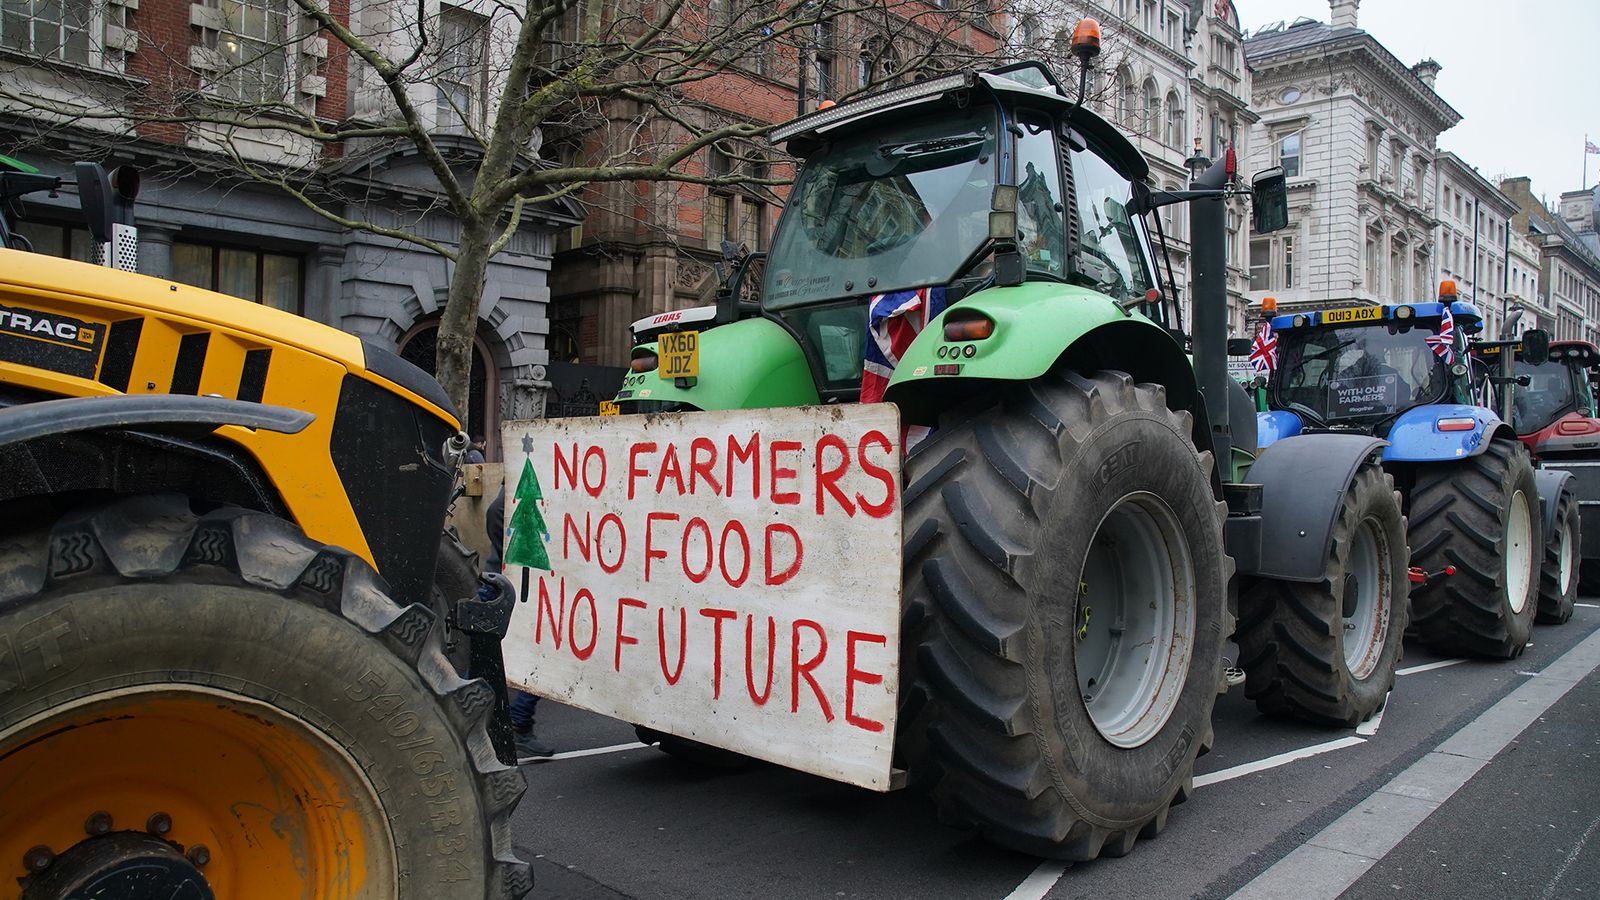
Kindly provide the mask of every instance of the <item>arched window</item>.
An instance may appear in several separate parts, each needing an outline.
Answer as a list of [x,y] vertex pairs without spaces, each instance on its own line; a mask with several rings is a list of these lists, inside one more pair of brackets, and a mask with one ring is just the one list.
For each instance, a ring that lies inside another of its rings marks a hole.
[[[499,423],[497,371],[485,363],[489,352],[481,338],[474,336],[472,344],[472,358],[470,371],[468,408],[462,411],[464,417],[463,426],[471,435],[483,435],[488,438],[490,450],[497,451]],[[415,326],[399,341],[399,356],[431,374],[436,373],[436,349],[439,321],[434,317]],[[490,453],[491,458],[497,458],[495,452]]]
[[1159,137],[1161,125],[1161,100],[1156,83],[1153,78],[1146,78],[1143,87],[1143,119],[1140,126],[1142,132],[1151,137]]
[[1135,83],[1131,71],[1125,67],[1118,70],[1117,83],[1116,106],[1116,119],[1124,125],[1132,125],[1137,105]]
[[1185,138],[1184,131],[1185,114],[1179,96],[1175,90],[1167,94],[1167,104],[1166,145],[1182,150]]

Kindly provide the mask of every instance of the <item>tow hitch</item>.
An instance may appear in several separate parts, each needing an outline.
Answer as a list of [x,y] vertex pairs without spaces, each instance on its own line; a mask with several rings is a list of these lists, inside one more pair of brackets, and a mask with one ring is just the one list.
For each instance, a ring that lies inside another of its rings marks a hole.
[[1456,569],[1453,565],[1448,565],[1443,569],[1432,573],[1426,572],[1419,567],[1409,567],[1408,572],[1408,578],[1410,582],[1417,584],[1428,584],[1437,578],[1455,575]]

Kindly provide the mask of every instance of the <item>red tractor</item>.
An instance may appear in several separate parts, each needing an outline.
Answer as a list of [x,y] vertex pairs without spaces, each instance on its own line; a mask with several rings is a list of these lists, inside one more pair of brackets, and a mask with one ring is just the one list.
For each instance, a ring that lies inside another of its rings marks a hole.
[[[1542,586],[1539,621],[1562,622],[1572,615],[1572,597],[1578,589],[1587,594],[1600,592],[1600,418],[1597,413],[1594,384],[1600,377],[1600,348],[1586,340],[1551,341],[1547,360],[1536,364],[1525,358],[1519,343],[1514,363],[1513,427],[1543,469],[1571,472],[1571,490],[1556,511],[1557,525],[1574,540],[1549,542]],[[1494,360],[1501,348],[1484,346],[1479,352],[1486,360]],[[1557,604],[1547,599],[1562,598]]]

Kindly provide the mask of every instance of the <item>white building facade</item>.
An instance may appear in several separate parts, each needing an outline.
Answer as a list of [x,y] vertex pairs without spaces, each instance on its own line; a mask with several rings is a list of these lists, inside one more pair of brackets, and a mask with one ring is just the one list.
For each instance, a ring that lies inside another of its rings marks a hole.
[[[1498,335],[1510,305],[1509,243],[1518,206],[1454,152],[1441,151],[1434,156],[1439,188],[1434,194],[1436,263],[1435,282],[1446,278],[1455,282],[1460,299],[1475,303],[1484,317],[1485,334]],[[1416,299],[1427,299],[1419,284]]]
[[1439,65],[1429,59],[1408,67],[1357,25],[1356,0],[1331,0],[1331,24],[1305,19],[1256,31],[1244,44],[1253,76],[1252,105],[1259,117],[1252,130],[1253,167],[1281,164],[1289,178],[1290,226],[1282,231],[1250,239],[1250,297],[1256,302],[1271,294],[1286,309],[1382,303],[1433,296],[1436,289],[1436,198],[1438,183],[1435,161],[1437,135],[1459,121],[1461,116],[1432,89]]

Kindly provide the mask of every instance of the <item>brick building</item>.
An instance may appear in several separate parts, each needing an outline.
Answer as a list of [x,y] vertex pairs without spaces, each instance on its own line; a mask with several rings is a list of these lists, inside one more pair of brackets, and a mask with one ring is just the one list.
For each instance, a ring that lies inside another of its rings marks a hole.
[[[786,191],[781,187],[718,187],[666,182],[592,186],[583,196],[588,216],[560,238],[551,280],[553,359],[612,367],[625,365],[630,347],[628,325],[643,316],[707,302],[722,241],[729,240],[755,251],[765,250]],[[716,77],[687,87],[682,109],[697,128],[728,121],[777,123],[814,108],[819,101],[847,96],[869,85],[884,86],[887,73],[902,72],[899,81],[942,68],[981,65],[1001,52],[1006,19],[996,4],[974,0],[931,0],[888,5],[883,17],[843,16],[805,30],[795,41],[778,42],[735,60]],[[591,157],[635,139],[640,131],[672,135],[680,126],[644,115],[631,104],[619,100],[601,114],[606,124],[580,135],[550,134],[550,153],[565,160]],[[696,154],[682,169],[691,174],[717,176],[741,174],[779,180],[792,172],[761,140],[748,143],[726,142]],[[589,5],[569,14],[562,28],[579,36],[595,27],[583,16],[600,14],[599,32],[607,29],[605,5]],[[716,0],[706,5],[713,15],[741,16],[739,0]]]
[[1540,325],[1558,339],[1583,339],[1600,342],[1600,252],[1595,251],[1593,194],[1587,191],[1565,192],[1556,210],[1551,210],[1533,194],[1529,177],[1516,177],[1502,180],[1500,188],[1519,209],[1513,220],[1513,227],[1526,234],[1539,248],[1538,290],[1554,317],[1554,322],[1541,320]]
[[[289,132],[229,128],[221,111],[233,105],[283,104],[330,128],[381,121],[387,100],[342,51],[292,0],[112,0],[79,4],[21,0],[0,17],[0,151],[66,179],[62,198],[29,197],[18,230],[38,251],[87,258],[89,235],[79,226],[71,163],[79,159],[137,165],[145,175],[135,214],[140,231],[140,271],[213,289],[301,314],[384,344],[428,368],[432,363],[435,326],[450,281],[448,261],[424,248],[329,221],[283,191],[240,176],[246,164],[314,188],[325,211],[453,243],[457,223],[437,208],[430,174],[405,142],[354,140],[326,147]],[[506,250],[491,263],[479,316],[469,428],[493,434],[500,414],[537,414],[545,382],[548,282],[556,234],[580,220],[580,208],[565,200],[526,211]],[[515,29],[514,19],[490,3],[446,5],[426,0],[428,34],[459,36],[429,64],[437,78],[416,84],[412,99],[444,151],[468,163],[477,145],[456,135],[481,116],[499,87],[491,49],[496,30]],[[403,51],[419,31],[393,19],[417,8],[368,4],[352,20],[346,0],[331,0],[334,15],[388,51]],[[192,120],[195,109],[217,109],[215,124]],[[188,122],[160,121],[180,107],[190,112]]]

